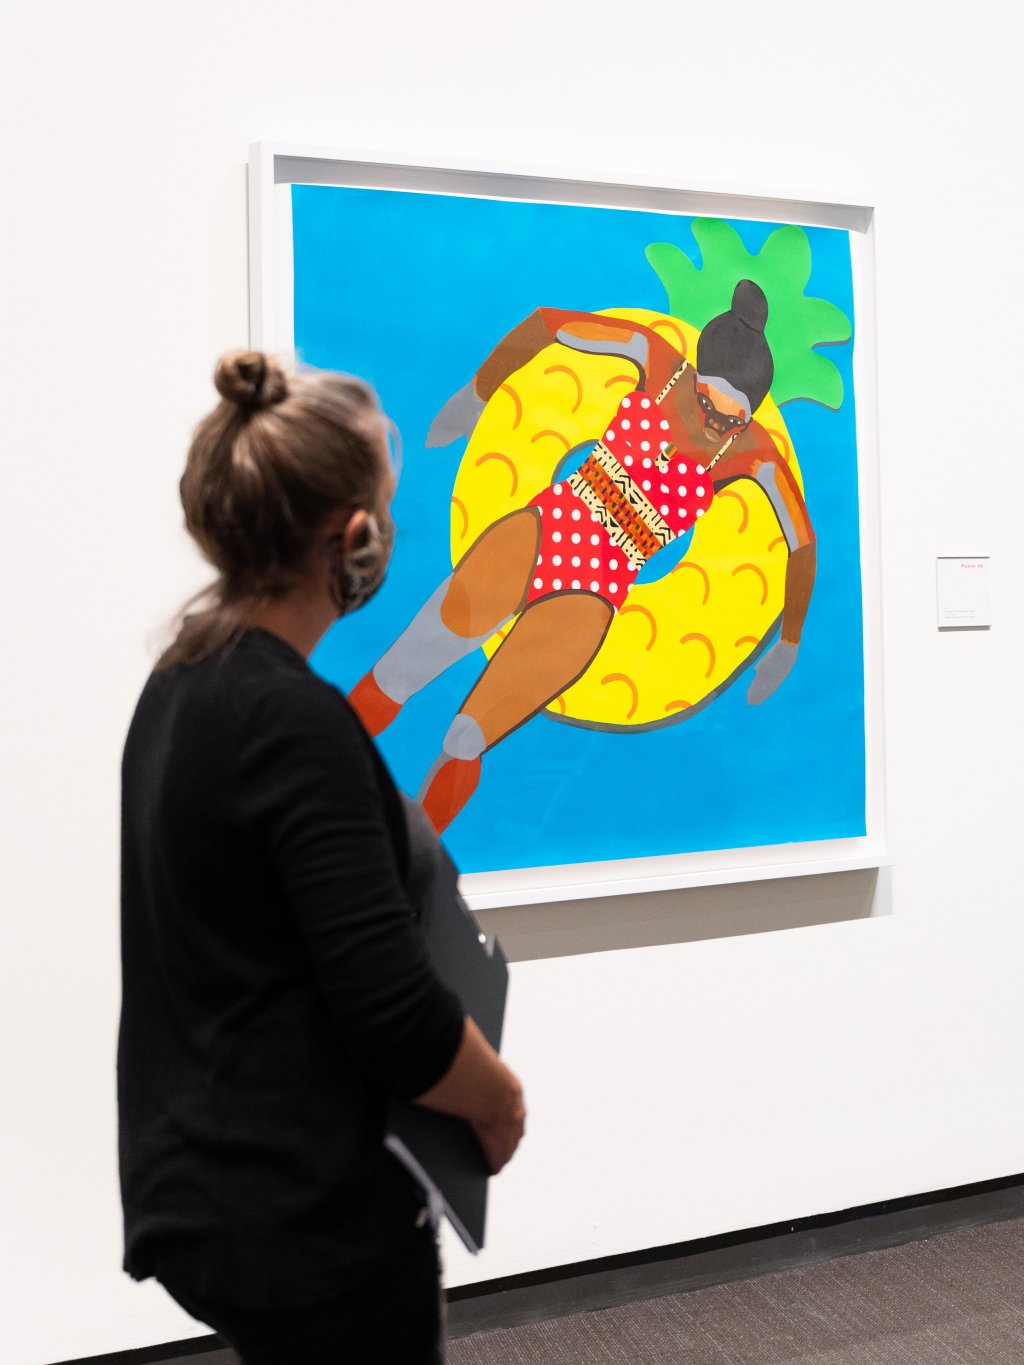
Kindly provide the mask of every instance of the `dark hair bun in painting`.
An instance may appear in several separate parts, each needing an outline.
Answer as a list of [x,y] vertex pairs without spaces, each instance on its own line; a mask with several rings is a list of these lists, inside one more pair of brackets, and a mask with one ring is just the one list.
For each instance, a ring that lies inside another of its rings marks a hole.
[[270,407],[282,401],[287,396],[287,382],[284,374],[277,362],[261,352],[245,350],[229,351],[219,359],[213,379],[217,390],[224,399],[246,410],[257,411]]
[[738,281],[733,293],[730,310],[708,321],[697,342],[696,365],[700,375],[724,378],[748,399],[752,416],[769,392],[774,373],[774,363],[764,332],[768,314],[768,303],[763,290],[753,281],[745,279]]
[[768,311],[767,299],[762,289],[754,282],[748,279],[738,281],[732,296],[731,310],[740,320],[753,330],[763,332],[767,321]]

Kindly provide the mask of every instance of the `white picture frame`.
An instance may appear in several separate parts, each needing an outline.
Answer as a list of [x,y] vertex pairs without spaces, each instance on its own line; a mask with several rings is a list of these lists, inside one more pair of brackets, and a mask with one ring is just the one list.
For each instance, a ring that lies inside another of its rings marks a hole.
[[852,366],[856,394],[864,672],[865,834],[849,838],[472,873],[463,877],[463,891],[473,908],[569,900],[882,866],[889,861],[886,826],[877,410],[875,389],[874,210],[870,205],[726,190],[697,183],[639,183],[620,176],[608,182],[573,174],[476,164],[439,166],[413,160],[399,161],[325,148],[263,142],[252,147],[249,171],[250,344],[288,359],[293,356],[291,187],[298,184],[346,186],[434,194],[644,210],[837,228],[849,232],[858,331]]

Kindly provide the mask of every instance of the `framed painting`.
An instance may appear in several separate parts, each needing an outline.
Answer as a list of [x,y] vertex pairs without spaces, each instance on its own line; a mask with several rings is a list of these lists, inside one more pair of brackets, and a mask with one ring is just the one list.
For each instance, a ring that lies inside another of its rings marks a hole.
[[469,901],[479,907],[870,866],[885,862],[871,208],[661,185],[615,184],[483,167],[441,168],[259,144],[250,164],[251,343],[303,366],[356,373],[372,383],[401,440],[394,557],[378,596],[322,640],[312,666],[349,695],[404,790],[420,799],[460,867]]

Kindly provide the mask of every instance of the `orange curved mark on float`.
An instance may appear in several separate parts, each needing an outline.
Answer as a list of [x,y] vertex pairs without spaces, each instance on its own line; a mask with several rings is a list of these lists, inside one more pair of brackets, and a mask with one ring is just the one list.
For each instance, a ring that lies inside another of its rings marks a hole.
[[457,508],[462,516],[463,524],[461,532],[459,534],[459,540],[464,539],[468,531],[469,525],[469,519],[467,509],[460,499],[456,497],[452,497],[451,502],[452,509]]
[[779,535],[769,542],[767,548],[769,552],[773,552],[776,547],[781,544],[785,546],[786,542],[785,536]]
[[674,334],[679,343],[679,349],[681,354],[685,355],[686,351],[686,339],[684,334],[681,330],[675,323],[668,319],[660,319],[650,324],[651,330],[656,332],[660,330],[669,331]]
[[671,571],[672,574],[684,569],[689,569],[697,572],[703,580],[704,586],[704,591],[702,601],[702,605],[706,605],[708,601],[710,593],[710,580],[708,574],[700,564],[683,559]]
[[665,704],[664,710],[667,713],[678,710],[688,709],[693,704],[685,700],[674,700]]
[[621,673],[608,674],[601,680],[602,686],[617,682],[625,684],[629,688],[632,700],[626,718],[630,720],[635,713],[638,705],[639,695],[636,685],[629,676]]
[[715,649],[711,641],[706,635],[699,633],[690,633],[680,638],[680,646],[695,641],[700,643],[707,649],[709,657],[709,664],[705,674],[705,678],[710,678],[714,670],[716,659]]
[[563,695],[559,694],[549,705],[553,704],[558,706],[560,714],[565,715],[567,710],[565,701]]
[[767,434],[772,440],[779,452],[789,464],[792,454],[792,446],[784,433],[771,428],[765,428]]
[[546,429],[536,433],[531,439],[531,443],[534,444],[540,440],[547,437],[553,437],[562,443],[567,453],[570,448],[570,443],[563,433],[550,429]]
[[576,413],[580,406],[583,398],[583,386],[579,376],[571,367],[561,364],[557,364],[548,367],[543,371],[546,376],[557,372],[566,374],[574,381],[577,391],[577,398],[571,409],[572,414]]
[[634,388],[636,381],[636,377],[628,375],[616,375],[605,381],[604,386],[607,389],[617,384],[626,384]]
[[510,491],[510,496],[516,493],[518,486],[518,471],[511,458],[500,452],[488,452],[478,458],[475,462],[477,469],[490,460],[496,460],[504,463],[511,472],[512,480]]
[[757,566],[751,563],[743,563],[733,568],[731,573],[734,578],[739,574],[743,572],[751,572],[759,578],[762,586],[762,592],[760,605],[764,605],[767,599],[768,593],[768,584],[766,576],[762,570]]
[[619,613],[620,617],[632,612],[638,612],[647,618],[651,630],[650,639],[644,649],[649,652],[653,647],[657,638],[658,630],[656,619],[649,609],[639,604],[632,604],[621,608]]
[[506,382],[499,385],[499,391],[504,391],[511,397],[515,406],[515,418],[512,424],[513,431],[518,428],[522,419],[523,413],[523,409],[521,400],[517,392]]
[[741,519],[740,524],[737,530],[737,534],[742,534],[745,530],[748,524],[749,514],[747,503],[740,493],[730,488],[726,488],[717,494],[719,499],[727,498],[733,498],[739,503],[741,510]]
[[757,645],[759,642],[758,638],[753,636],[744,636],[746,637],[741,637],[735,641],[735,647],[738,649],[745,645]]

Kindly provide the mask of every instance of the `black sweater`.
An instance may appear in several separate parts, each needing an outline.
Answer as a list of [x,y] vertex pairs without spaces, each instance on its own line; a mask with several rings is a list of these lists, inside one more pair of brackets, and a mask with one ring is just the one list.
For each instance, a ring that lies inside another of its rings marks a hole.
[[404,887],[409,848],[400,798],[379,755],[341,694],[314,675],[300,655],[271,634],[251,629],[225,654],[154,674],[145,687],[128,734],[123,763],[122,862],[123,1001],[118,1058],[121,1175],[126,1237],[125,1267],[136,1279],[154,1275],[195,1294],[251,1307],[310,1302],[334,1295],[346,1270],[396,1249],[411,1232],[422,1198],[381,1142],[389,1095],[416,1096],[448,1070],[461,1038],[463,1010],[432,972]]

